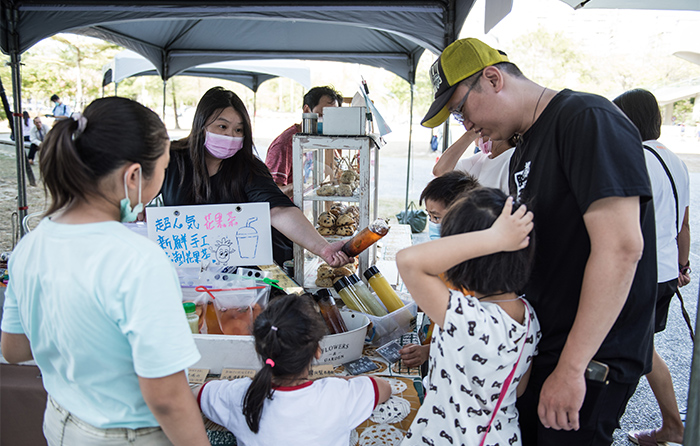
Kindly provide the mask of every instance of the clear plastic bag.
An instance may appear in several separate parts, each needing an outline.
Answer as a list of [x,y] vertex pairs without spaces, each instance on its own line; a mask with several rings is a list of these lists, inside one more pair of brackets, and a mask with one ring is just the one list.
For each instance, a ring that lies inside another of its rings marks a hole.
[[227,335],[251,335],[254,321],[266,306],[268,302],[270,293],[270,285],[260,283],[254,280],[242,280],[233,282],[231,288],[210,288],[203,286],[197,286],[195,290],[206,293],[210,296],[221,331]]

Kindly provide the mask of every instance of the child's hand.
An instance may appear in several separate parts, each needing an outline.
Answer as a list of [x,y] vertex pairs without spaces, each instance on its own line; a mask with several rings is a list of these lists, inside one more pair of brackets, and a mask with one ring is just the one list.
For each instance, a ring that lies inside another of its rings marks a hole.
[[491,228],[495,235],[501,251],[516,251],[527,247],[529,243],[529,234],[532,230],[534,226],[533,221],[533,213],[527,210],[525,206],[521,205],[516,211],[512,213],[513,201],[513,197],[508,197],[500,215]]
[[406,367],[412,368],[421,366],[429,357],[430,345],[425,345],[427,346],[412,344],[408,344],[402,348],[399,352],[401,355],[401,359]]

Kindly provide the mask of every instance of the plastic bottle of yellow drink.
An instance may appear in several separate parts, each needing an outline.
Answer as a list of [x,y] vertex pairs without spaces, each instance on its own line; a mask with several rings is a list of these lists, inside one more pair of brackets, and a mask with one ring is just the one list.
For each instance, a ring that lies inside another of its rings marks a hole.
[[371,292],[365,283],[355,274],[351,274],[347,278],[354,288],[356,293],[360,299],[366,306],[370,310],[372,315],[380,317],[387,315],[387,312],[377,299]]
[[404,306],[404,304],[400,299],[395,291],[381,273],[376,266],[372,266],[364,272],[364,276],[368,280],[369,284],[390,313]]
[[367,314],[373,314],[358,297],[347,278],[343,277],[334,283],[334,288],[347,307],[353,310]]

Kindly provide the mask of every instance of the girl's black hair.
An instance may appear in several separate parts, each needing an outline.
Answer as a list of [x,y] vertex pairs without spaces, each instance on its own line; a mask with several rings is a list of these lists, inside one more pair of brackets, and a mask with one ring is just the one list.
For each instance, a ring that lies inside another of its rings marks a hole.
[[165,126],[155,113],[137,102],[125,98],[115,97],[96,99],[84,109],[83,115],[85,126],[81,128],[79,122],[71,118],[58,121],[48,133],[42,145],[40,161],[40,169],[44,182],[44,189],[52,198],[46,214],[51,214],[91,195],[100,195],[99,183],[106,176],[128,163],[137,163],[141,165],[143,178],[150,178],[153,173],[157,159],[163,155],[169,140]]
[[[466,289],[484,294],[520,292],[529,279],[534,255],[534,230],[532,231],[528,247],[517,251],[496,253],[465,261],[447,270],[446,275],[447,280],[456,287]],[[507,197],[501,190],[492,188],[476,188],[452,204],[442,220],[441,237],[487,229],[491,227],[501,213]],[[521,206],[516,202],[513,206],[513,212]]]
[[661,114],[658,103],[654,95],[649,91],[642,89],[633,89],[621,94],[612,101],[632,122],[636,126],[640,133],[642,141],[659,139],[662,122]]
[[[273,398],[272,378],[293,378],[299,376],[308,368],[318,349],[320,340],[326,333],[326,326],[322,318],[315,310],[311,295],[305,294],[283,296],[273,300],[254,322],[253,332],[255,339],[255,348],[263,363],[262,369],[257,372],[245,395],[243,403],[243,413],[252,432],[257,433],[265,400]],[[274,363],[274,367],[264,362],[270,358]]]
[[[25,126],[29,126],[30,121],[30,117],[29,113],[25,110],[24,112],[23,110],[23,116],[24,124]],[[23,136],[27,136],[29,135],[25,135]]]
[[471,175],[457,170],[453,170],[431,180],[421,193],[419,201],[420,206],[424,201],[429,199],[443,204],[447,209],[460,195],[480,186],[478,180]]
[[[195,113],[191,132],[187,137],[172,143],[171,147],[172,151],[187,151],[192,164],[193,174],[193,189],[191,198],[194,204],[203,204],[210,203],[212,192],[209,172],[207,168],[205,155],[206,149],[204,145],[206,136],[206,127],[218,117],[224,109],[231,107],[241,116],[243,123],[244,137],[243,148],[230,158],[222,160],[219,169],[219,173],[229,180],[230,187],[219,191],[222,202],[247,202],[244,191],[246,183],[253,180],[251,175],[272,177],[264,163],[254,155],[252,129],[249,115],[243,101],[233,92],[222,87],[213,87],[205,93],[199,102]],[[176,158],[180,172],[188,168],[185,162],[185,157],[177,156]],[[180,185],[184,184],[185,175],[183,176]]]

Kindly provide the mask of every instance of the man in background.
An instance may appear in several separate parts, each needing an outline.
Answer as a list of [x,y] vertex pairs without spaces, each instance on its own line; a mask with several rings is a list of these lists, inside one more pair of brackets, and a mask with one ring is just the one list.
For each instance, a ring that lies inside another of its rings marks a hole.
[[54,107],[51,115],[44,115],[47,117],[52,117],[57,120],[69,118],[71,115],[71,111],[70,107],[63,103],[59,96],[55,94],[53,94],[50,99],[53,104],[54,102]]
[[[294,135],[301,132],[301,124],[293,124],[275,139],[268,148],[265,162],[275,182],[285,194],[291,198],[293,197],[293,157],[292,140]],[[303,113],[318,113],[319,121],[322,119],[324,107],[337,107],[341,106],[343,99],[342,94],[330,86],[321,86],[319,87],[314,87],[305,94],[303,100]]]

